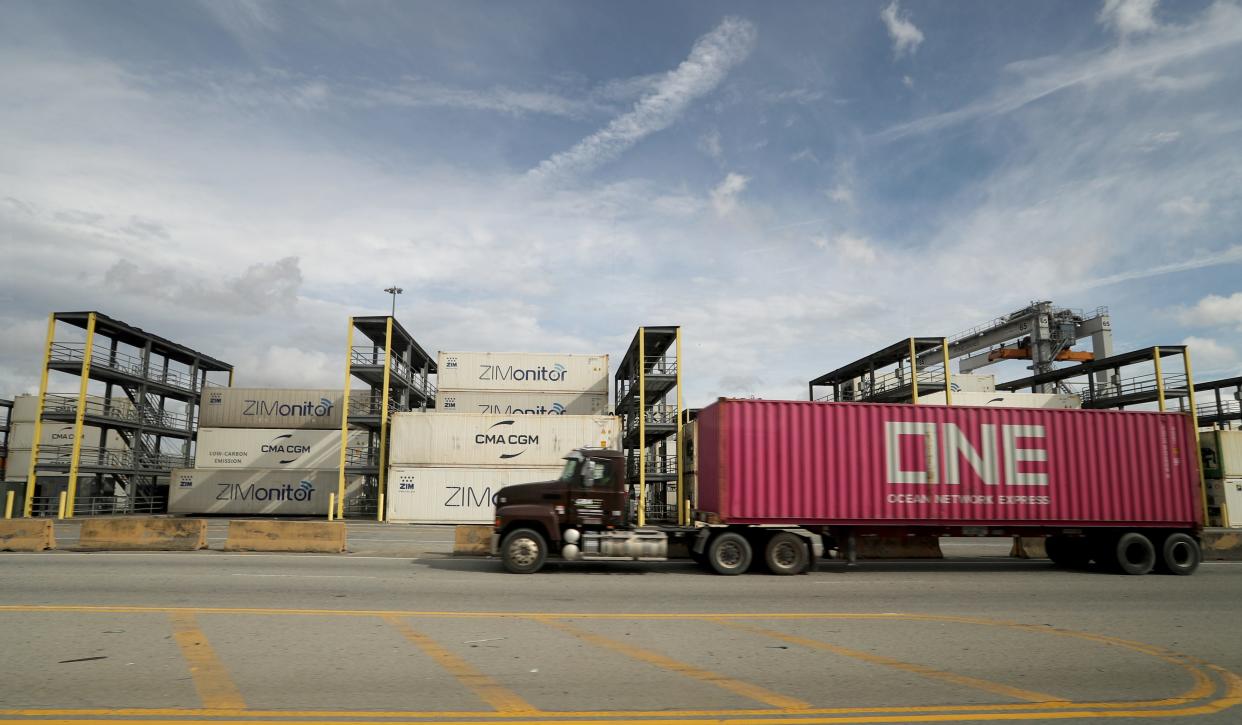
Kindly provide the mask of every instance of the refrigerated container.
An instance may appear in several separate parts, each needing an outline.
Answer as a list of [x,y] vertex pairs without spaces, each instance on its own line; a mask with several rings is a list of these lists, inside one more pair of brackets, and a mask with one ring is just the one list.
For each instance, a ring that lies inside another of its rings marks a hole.
[[423,465],[530,468],[559,465],[567,452],[580,447],[618,447],[620,443],[620,419],[612,416],[582,416],[484,415],[465,413],[404,412],[394,414],[390,420],[389,463],[394,466]]
[[341,429],[343,390],[335,389],[228,388],[206,388],[203,393],[198,425],[203,428],[275,428],[298,429]]
[[1207,478],[1216,479],[1242,477],[1242,430],[1214,430],[1201,433],[1200,444],[1204,473]]
[[454,390],[492,390],[558,392],[591,392],[607,395],[609,390],[608,355],[556,354],[550,353],[455,352],[440,352],[438,356],[437,387]]
[[[1070,394],[1019,393],[999,392],[955,392],[952,393],[952,406],[966,406],[1007,408],[1081,409],[1081,399],[1078,395]],[[920,405],[948,405],[948,396],[943,392],[920,394],[918,401]],[[958,380],[955,375],[952,380]]]
[[[338,491],[339,479],[337,470],[241,469],[176,469],[171,472],[168,513],[199,514],[297,515],[327,515],[330,495]],[[350,476],[347,480],[346,501],[362,489],[363,478]]]
[[[250,468],[269,469],[336,470],[340,467],[341,430],[214,428],[199,429],[195,457],[195,467],[201,469],[239,469]],[[365,432],[351,431],[350,442],[352,446],[365,446]]]
[[476,468],[472,467],[394,466],[389,469],[386,517],[391,522],[414,523],[484,524],[492,523],[496,496],[502,488],[515,484],[556,479],[563,469],[563,465],[525,468],[511,467]]
[[437,392],[436,411],[504,415],[604,415],[608,410],[608,393],[540,392],[519,391],[455,390],[441,388]]

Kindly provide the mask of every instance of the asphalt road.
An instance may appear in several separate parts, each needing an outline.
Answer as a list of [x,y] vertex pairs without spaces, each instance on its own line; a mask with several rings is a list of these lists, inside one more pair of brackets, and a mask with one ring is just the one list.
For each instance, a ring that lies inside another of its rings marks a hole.
[[417,557],[194,553],[0,554],[0,720],[162,722],[313,721],[552,722],[795,722],[1096,721],[1232,723],[1242,722],[1242,639],[1236,623],[1242,610],[1242,564],[1211,563],[1189,578],[1061,572],[1044,562],[988,557],[988,547],[962,548],[974,558],[941,562],[867,562],[849,570],[831,561],[807,576],[718,578],[681,563],[560,565],[534,576],[507,575],[494,560],[452,558],[432,529],[402,536],[424,539]]

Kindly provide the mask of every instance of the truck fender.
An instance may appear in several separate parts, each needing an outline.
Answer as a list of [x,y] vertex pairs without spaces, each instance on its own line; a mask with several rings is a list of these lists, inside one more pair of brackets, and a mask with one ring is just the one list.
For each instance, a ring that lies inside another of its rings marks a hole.
[[711,529],[704,526],[697,534],[691,546],[692,552],[696,554],[703,554],[706,550],[707,544],[711,537]]
[[556,513],[543,506],[527,504],[515,504],[503,506],[497,509],[497,515],[506,521],[505,529],[511,528],[514,522],[534,522],[540,524],[544,528],[549,539],[549,546],[559,544],[561,536],[559,518]]

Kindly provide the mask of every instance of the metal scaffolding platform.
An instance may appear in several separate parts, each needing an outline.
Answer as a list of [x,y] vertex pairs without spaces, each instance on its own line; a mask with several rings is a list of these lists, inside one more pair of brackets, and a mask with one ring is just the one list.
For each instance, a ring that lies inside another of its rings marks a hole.
[[8,456],[8,452],[9,436],[11,428],[13,401],[8,399],[0,399],[0,481],[8,480],[6,469]]
[[[95,311],[54,313],[49,317],[46,347],[25,487],[24,515],[56,514],[60,490],[66,492],[65,516],[103,513],[162,512],[166,506],[168,478],[171,468],[192,466],[191,443],[196,435],[197,414],[204,386],[231,383],[232,365]],[[44,422],[74,426],[72,445],[40,445]],[[49,393],[51,374],[76,377],[77,393]],[[98,430],[98,446],[83,445],[83,431],[88,427]],[[39,476],[50,474],[64,482],[40,487]],[[124,443],[123,447],[110,447],[111,433]],[[92,388],[102,389],[102,395],[90,393]]]
[[[1156,403],[1163,412],[1170,400],[1190,401],[1194,394],[1189,355],[1185,345],[1169,345],[1144,348],[1055,370],[1021,379],[997,384],[997,390],[1015,392],[1028,388],[1033,392],[1049,388],[1080,395],[1084,409],[1121,409],[1129,406]],[[1182,356],[1182,364],[1169,370],[1163,359],[1172,356]]]
[[[373,517],[383,521],[386,490],[387,448],[389,422],[391,413],[434,408],[436,391],[430,377],[437,372],[435,359],[426,352],[394,317],[388,316],[351,317],[348,337],[341,450],[336,516]],[[346,479],[359,476],[365,479],[360,495],[349,501],[345,501]],[[351,445],[351,432],[365,432],[365,446]],[[350,391],[355,383],[361,383],[363,387]],[[354,344],[360,336],[367,344]]]
[[684,524],[688,520],[686,493],[682,484],[682,473],[678,464],[681,437],[677,434],[682,404],[680,328],[676,326],[640,327],[615,373],[615,413],[622,418],[622,444],[627,466],[627,480],[631,481],[631,497],[637,504],[637,521],[639,526],[657,522]]
[[[813,401],[850,402],[917,403],[919,396],[937,392],[944,392],[951,397],[951,374],[948,363],[948,341],[941,337],[912,337],[900,341],[814,379],[808,383],[809,399]],[[817,388],[831,388],[830,392],[817,396]]]
[[[1200,402],[1196,408],[1199,428],[1210,428],[1214,427],[1231,428],[1235,423],[1242,427],[1242,376],[1212,381],[1195,383],[1195,389],[1198,394],[1212,393],[1213,401],[1205,403]],[[1232,393],[1227,392],[1232,387]]]

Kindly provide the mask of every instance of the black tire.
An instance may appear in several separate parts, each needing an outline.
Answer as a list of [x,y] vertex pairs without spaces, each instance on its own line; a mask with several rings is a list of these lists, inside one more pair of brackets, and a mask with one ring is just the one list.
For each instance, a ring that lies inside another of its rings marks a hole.
[[1201,549],[1197,541],[1189,535],[1180,532],[1168,535],[1162,542],[1159,563],[1159,570],[1164,573],[1184,576],[1192,574],[1199,566],[1202,556]]
[[1157,554],[1154,544],[1144,535],[1137,532],[1126,532],[1117,538],[1113,551],[1115,568],[1122,573],[1130,575],[1143,575],[1149,573],[1154,567],[1157,560]]
[[764,553],[764,562],[768,571],[776,575],[792,575],[802,573],[807,567],[809,560],[809,554],[806,543],[803,538],[795,534],[787,532],[779,532],[768,540]]
[[1056,566],[1069,569],[1083,569],[1087,567],[1090,561],[1090,551],[1087,540],[1081,538],[1053,535],[1046,538],[1045,543],[1045,548],[1049,558]]
[[506,570],[512,573],[523,574],[530,574],[539,571],[545,563],[547,554],[547,545],[542,535],[536,531],[526,528],[520,528],[512,531],[504,537],[501,547],[501,554],[503,563]]
[[751,563],[753,555],[750,544],[746,538],[735,532],[725,532],[715,536],[708,544],[707,553],[707,561],[712,570],[718,574],[725,575],[737,575],[746,571]]

